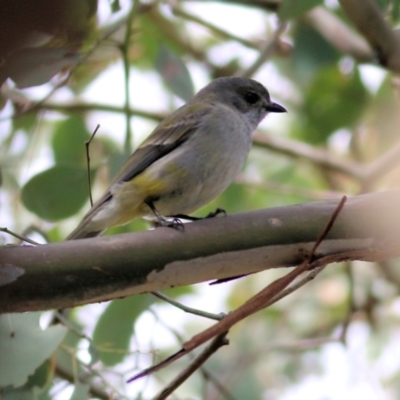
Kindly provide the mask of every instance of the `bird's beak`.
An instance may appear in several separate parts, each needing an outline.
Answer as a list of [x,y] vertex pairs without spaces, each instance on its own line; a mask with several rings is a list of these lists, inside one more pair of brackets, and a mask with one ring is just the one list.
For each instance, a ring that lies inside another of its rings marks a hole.
[[287,110],[279,104],[275,103],[272,102],[272,103],[267,104],[266,107],[265,107],[268,112],[273,112],[278,113],[287,112]]

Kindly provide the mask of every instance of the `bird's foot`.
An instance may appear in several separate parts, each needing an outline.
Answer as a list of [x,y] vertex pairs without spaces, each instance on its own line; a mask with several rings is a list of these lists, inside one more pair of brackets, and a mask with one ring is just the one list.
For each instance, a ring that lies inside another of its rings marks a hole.
[[181,230],[184,231],[184,225],[181,220],[180,218],[174,216],[173,215],[172,220],[170,220],[162,216],[159,212],[154,205],[155,204],[151,201],[147,201],[146,203],[149,207],[153,213],[157,220],[157,222],[155,222],[155,227],[169,227],[177,230]]
[[217,208],[214,212],[210,212],[207,216],[203,217],[196,217],[184,214],[178,214],[171,216],[171,218],[178,219],[183,219],[191,221],[196,221],[211,218],[213,218],[219,215],[220,214],[224,214],[226,217],[226,211],[220,208]]
[[175,229],[184,231],[184,225],[180,218],[175,217],[171,220],[165,218],[160,216],[160,218],[157,218],[157,222],[155,223],[155,227],[167,227]]
[[205,218],[205,219],[212,218],[213,218],[221,214],[224,214],[222,215],[227,216],[227,214],[225,210],[220,208],[217,208],[214,212],[210,212]]

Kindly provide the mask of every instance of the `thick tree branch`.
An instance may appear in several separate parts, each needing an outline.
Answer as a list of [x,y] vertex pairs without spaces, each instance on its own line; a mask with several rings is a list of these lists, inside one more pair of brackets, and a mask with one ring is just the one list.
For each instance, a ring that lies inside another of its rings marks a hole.
[[[11,246],[0,248],[0,312],[17,312],[69,307],[173,287],[236,276],[273,268],[297,265],[305,259],[338,204],[338,200],[272,208],[253,212],[222,217],[186,224],[184,232],[168,228],[159,228],[153,231],[71,241],[34,247],[28,246]],[[352,197],[348,200],[327,238],[320,246],[314,258],[325,263],[354,259],[369,261],[386,260],[400,255],[400,191],[388,191]]]
[[400,35],[390,27],[383,17],[375,0],[339,0],[339,2],[349,18],[363,35],[370,45],[375,51],[380,64],[393,71],[400,72]]

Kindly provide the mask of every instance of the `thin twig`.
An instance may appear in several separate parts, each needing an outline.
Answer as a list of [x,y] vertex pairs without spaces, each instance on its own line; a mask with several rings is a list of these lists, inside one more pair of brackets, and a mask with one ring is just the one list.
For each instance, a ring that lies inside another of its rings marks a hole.
[[78,336],[83,339],[85,339],[90,342],[93,346],[96,346],[93,341],[93,339],[88,336],[81,331],[72,324],[72,322],[62,315],[63,314],[58,311],[54,311],[54,316],[65,326],[71,331],[75,333]]
[[320,7],[316,7],[307,13],[303,18],[334,46],[342,53],[347,54],[354,58],[359,62],[368,62],[370,63],[374,61],[375,55],[373,50],[363,37],[358,34],[347,25],[333,12],[321,6]]
[[[204,365],[200,367],[200,371],[203,375],[205,379],[209,380],[212,383],[225,399],[230,400],[235,400],[235,398],[224,386],[215,376],[212,372],[210,372]],[[182,345],[184,342],[182,335],[176,330],[170,326],[165,323],[157,314],[154,310],[150,308],[149,310],[153,315],[156,319],[158,323],[162,325],[165,329],[169,330],[175,337],[178,342]],[[192,361],[196,357],[192,353],[188,353],[188,357],[190,357]]]
[[276,49],[277,43],[280,37],[286,28],[288,22],[280,21],[278,26],[273,35],[265,44],[258,57],[252,65],[245,70],[238,74],[238,76],[248,78],[252,77],[263,64],[272,56]]
[[385,153],[373,162],[366,166],[365,171],[365,175],[361,191],[364,192],[374,183],[384,175],[392,170],[400,164],[400,141],[393,146]]
[[218,66],[208,59],[208,55],[206,51],[195,46],[188,40],[187,36],[182,34],[182,31],[178,29],[179,24],[176,23],[176,21],[172,21],[164,16],[157,7],[152,7],[146,15],[151,19],[153,24],[157,27],[160,34],[168,41],[174,43],[174,47],[181,49],[182,53],[190,56],[204,64],[212,71],[211,75],[216,76],[224,76],[225,69]]
[[19,239],[22,241],[24,241],[33,245],[40,245],[39,243],[33,240],[20,235],[12,231],[5,227],[0,227],[0,231],[6,233]]
[[186,312],[195,315],[210,319],[219,321],[227,315],[223,313],[218,314],[208,313],[208,312],[189,307],[167,296],[160,292],[152,292],[153,295],[157,297]]
[[[61,364],[56,364],[54,373],[55,372],[56,376],[72,384],[76,384],[76,377],[69,371],[60,363]],[[110,400],[110,395],[100,387],[85,381],[82,383],[88,384],[89,388],[89,393],[96,398],[98,398],[102,400]]]
[[0,122],[11,118],[16,119],[25,114],[33,111],[34,110],[44,110],[55,111],[65,113],[95,111],[101,111],[113,113],[122,113],[127,112],[131,116],[136,116],[152,120],[160,121],[166,117],[166,113],[158,112],[152,112],[135,108],[131,108],[127,111],[124,107],[100,103],[81,103],[76,101],[69,103],[60,103],[52,101],[40,104],[36,102],[34,107],[21,114],[16,114],[0,118]]
[[322,265],[311,270],[306,276],[282,291],[278,294],[266,304],[264,308],[265,308],[273,304],[292,293],[297,290],[305,284],[310,281],[314,279],[318,273],[319,274],[326,266],[327,265]]
[[178,387],[185,381],[205,363],[209,357],[217,351],[221,347],[228,344],[226,337],[227,332],[224,332],[216,337],[210,344],[210,345],[199,354],[175,379],[158,394],[152,400],[161,400],[165,399]]
[[90,202],[92,208],[93,206],[93,202],[91,186],[91,180],[90,161],[90,156],[89,149],[91,142],[96,134],[100,126],[98,123],[97,125],[91,136],[89,140],[85,142],[86,151],[87,163],[88,186]]
[[113,398],[108,394],[101,388],[97,386],[92,382],[88,381],[95,376],[99,378],[99,379],[106,388],[108,388],[115,393],[117,393],[119,399],[128,399],[128,397],[124,395],[112,384],[98,371],[91,366],[86,364],[77,358],[73,349],[69,348],[63,345],[59,348],[74,359],[73,365],[77,363],[83,368],[89,372],[89,376],[85,377],[78,377],[77,371],[70,371],[64,367],[57,364],[56,367],[57,375],[70,382],[75,384],[78,378],[82,383],[89,384],[89,390],[94,396],[106,400]]

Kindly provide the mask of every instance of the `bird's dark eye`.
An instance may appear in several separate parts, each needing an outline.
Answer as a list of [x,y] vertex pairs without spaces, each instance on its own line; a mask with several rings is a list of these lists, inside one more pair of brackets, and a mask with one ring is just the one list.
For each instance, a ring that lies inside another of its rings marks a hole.
[[251,104],[255,104],[259,99],[260,98],[258,94],[254,92],[246,92],[244,95],[244,99],[245,99],[247,103]]

